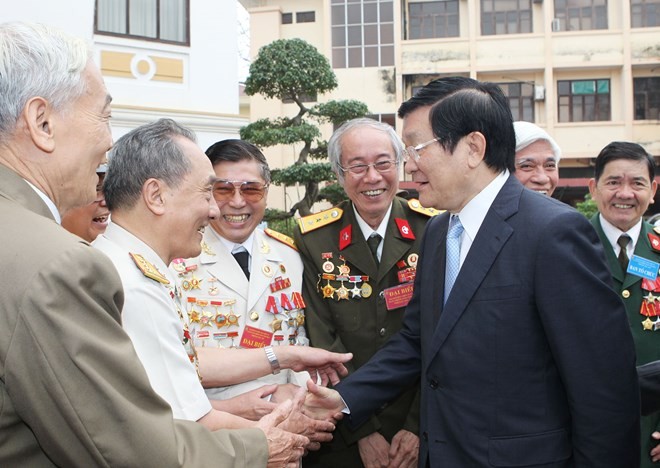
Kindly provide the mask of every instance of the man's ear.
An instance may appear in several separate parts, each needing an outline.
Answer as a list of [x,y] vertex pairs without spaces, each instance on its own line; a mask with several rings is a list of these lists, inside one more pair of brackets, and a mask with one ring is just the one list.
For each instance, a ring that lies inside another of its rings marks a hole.
[[474,131],[465,136],[465,141],[469,148],[468,157],[468,164],[470,168],[475,168],[484,160],[486,147],[486,141],[484,135],[480,132]]
[[35,145],[41,150],[47,153],[51,153],[55,150],[54,129],[53,121],[54,113],[52,107],[48,101],[41,97],[32,97],[26,104],[23,110],[22,115],[25,122],[27,132]]
[[156,215],[159,216],[165,213],[166,195],[167,186],[163,181],[154,178],[150,178],[143,184],[142,191],[142,198],[147,208]]
[[591,178],[588,182],[589,192],[591,196],[591,197],[595,202],[596,198],[597,183],[595,179],[596,178]]
[[653,204],[654,202],[655,195],[657,190],[657,183],[654,179],[651,184],[651,189],[652,193],[650,201],[650,204]]

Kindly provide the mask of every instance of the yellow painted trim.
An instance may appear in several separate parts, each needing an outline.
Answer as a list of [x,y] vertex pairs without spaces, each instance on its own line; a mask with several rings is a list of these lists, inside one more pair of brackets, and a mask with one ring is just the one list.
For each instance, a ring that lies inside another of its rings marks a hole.
[[102,74],[105,76],[110,76],[128,78],[134,79],[131,69],[131,61],[134,54],[121,52],[109,51],[101,51],[101,58],[100,56]]
[[152,79],[156,81],[162,81],[178,83],[183,83],[183,73],[184,67],[183,60],[170,58],[151,56],[156,66],[156,73]]

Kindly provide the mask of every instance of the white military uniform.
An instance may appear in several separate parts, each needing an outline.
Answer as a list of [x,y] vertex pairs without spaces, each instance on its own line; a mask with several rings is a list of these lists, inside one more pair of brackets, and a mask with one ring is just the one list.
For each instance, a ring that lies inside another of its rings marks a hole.
[[[196,367],[196,357],[186,329],[186,322],[180,317],[175,290],[175,277],[162,260],[149,246],[121,227],[111,222],[106,231],[93,242],[93,246],[102,251],[112,260],[121,278],[125,296],[124,306],[122,311],[123,327],[130,337],[154,390],[171,405],[175,418],[196,421],[211,410],[211,406],[201,384]],[[136,260],[129,254],[137,254]]]
[[[243,245],[249,247],[250,257],[250,281],[232,255],[232,243],[222,238],[209,226],[205,230],[201,256],[193,259],[175,259],[170,266],[177,278],[178,289],[182,295],[181,302],[189,321],[190,331],[196,347],[254,348],[267,346],[308,345],[304,327],[304,303],[301,293],[303,265],[291,239],[273,231],[256,229]],[[208,396],[215,399],[228,399],[264,385],[274,383],[293,383],[303,386],[309,377],[308,373],[283,370],[278,374],[265,376],[252,381],[231,386],[207,389]]]

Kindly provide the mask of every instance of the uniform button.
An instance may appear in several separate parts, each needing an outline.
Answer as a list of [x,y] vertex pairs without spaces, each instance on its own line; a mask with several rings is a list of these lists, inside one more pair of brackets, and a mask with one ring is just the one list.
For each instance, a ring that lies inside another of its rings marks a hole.
[[384,299],[384,291],[380,291],[379,295],[379,299],[382,300]]
[[381,328],[379,331],[379,335],[382,337],[385,336],[386,330],[385,328]]
[[624,290],[622,293],[623,298],[627,298],[626,299],[630,297],[630,291],[628,290]]
[[439,384],[437,380],[433,379],[429,382],[430,388],[434,390],[438,388]]

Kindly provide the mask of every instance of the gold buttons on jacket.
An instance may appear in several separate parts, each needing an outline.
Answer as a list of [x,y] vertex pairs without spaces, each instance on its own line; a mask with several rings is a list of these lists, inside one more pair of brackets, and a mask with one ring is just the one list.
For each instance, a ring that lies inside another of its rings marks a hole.
[[623,291],[622,292],[622,297],[626,299],[630,297],[630,291],[626,290],[625,290]]

